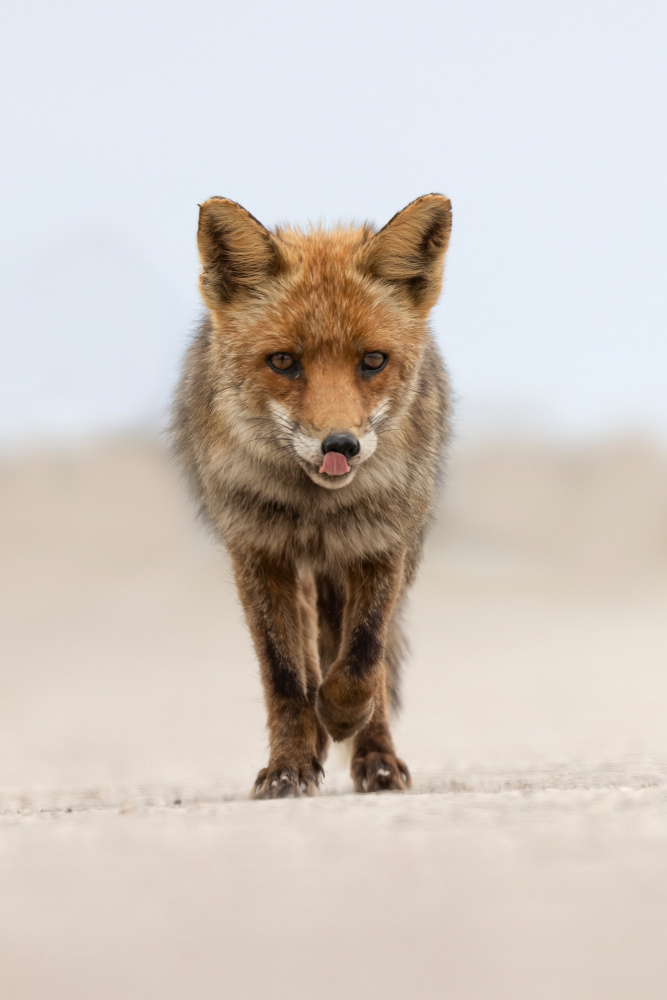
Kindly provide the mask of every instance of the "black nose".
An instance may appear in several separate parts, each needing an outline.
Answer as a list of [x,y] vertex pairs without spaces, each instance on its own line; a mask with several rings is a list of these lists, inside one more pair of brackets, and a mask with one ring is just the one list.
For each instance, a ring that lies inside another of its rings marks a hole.
[[347,432],[335,432],[328,435],[322,443],[322,450],[324,454],[331,452],[338,452],[344,455],[347,460],[358,454],[360,449],[360,444],[355,436]]

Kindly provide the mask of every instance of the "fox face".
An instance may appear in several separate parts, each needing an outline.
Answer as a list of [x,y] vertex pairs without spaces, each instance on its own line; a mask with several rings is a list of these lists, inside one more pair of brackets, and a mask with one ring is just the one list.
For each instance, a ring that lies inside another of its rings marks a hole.
[[420,365],[428,339],[427,316],[441,289],[443,263],[451,227],[451,206],[442,195],[428,195],[410,204],[378,232],[368,226],[330,230],[266,229],[242,207],[226,199],[212,198],[201,206],[198,239],[202,268],[199,290],[210,311],[220,389],[228,411],[233,397],[232,433],[257,457],[273,463],[299,467],[316,485],[329,490],[344,488],[383,447],[391,447],[386,431],[397,426],[419,387]]

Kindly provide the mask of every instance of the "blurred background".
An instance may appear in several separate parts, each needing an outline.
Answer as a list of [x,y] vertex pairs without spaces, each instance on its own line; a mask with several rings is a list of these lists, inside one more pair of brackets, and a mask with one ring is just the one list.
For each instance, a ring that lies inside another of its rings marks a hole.
[[190,3],[121,2],[109,7],[71,2],[27,3],[5,10],[1,44],[3,108],[2,293],[6,342],[0,377],[0,428],[5,441],[106,430],[159,422],[190,327],[198,312],[195,242],[197,204],[214,193],[237,199],[264,222],[371,218],[381,225],[412,198],[435,189],[452,197],[455,219],[445,295],[433,318],[461,400],[459,421],[584,436],[620,427],[667,433],[665,264],[667,253],[665,94],[665,10],[656,3],[398,3]]
[[[360,996],[372,984],[389,996],[441,996],[530,998],[663,997],[665,966],[653,936],[667,918],[665,843],[667,836],[667,296],[666,6],[652,2],[379,2],[114,3],[35,1],[5,8],[0,43],[2,109],[0,449],[0,816],[5,853],[0,852],[0,992],[9,997],[219,996],[220,975],[232,996],[311,994],[290,980],[295,935],[302,944],[299,966],[315,976],[320,927],[356,958],[319,980],[318,996]],[[200,314],[195,236],[198,203],[215,193],[239,201],[264,223],[371,219],[381,226],[408,201],[433,190],[453,199],[454,226],[443,295],[432,322],[456,388],[455,431],[446,492],[409,614],[412,652],[397,743],[414,772],[417,795],[354,805],[345,768],[333,759],[321,801],[255,807],[242,801],[266,753],[260,684],[223,551],[198,527],[168,456],[165,429],[180,357]],[[361,885],[374,894],[370,926],[344,914]],[[320,907],[320,895],[331,905],[316,927],[299,915]],[[373,950],[390,942],[393,961],[377,965]],[[266,949],[261,965],[251,962],[259,935]],[[272,892],[289,902],[276,916]]]

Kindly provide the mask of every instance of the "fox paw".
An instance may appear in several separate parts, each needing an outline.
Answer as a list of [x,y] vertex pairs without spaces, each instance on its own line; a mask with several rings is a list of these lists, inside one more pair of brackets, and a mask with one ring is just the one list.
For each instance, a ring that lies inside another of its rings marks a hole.
[[360,792],[397,791],[403,791],[412,786],[408,768],[403,761],[390,753],[371,752],[366,754],[353,757],[351,771],[355,791]]
[[339,742],[352,736],[363,728],[370,720],[374,710],[374,698],[370,696],[351,696],[351,693],[335,674],[323,682],[318,691],[316,707],[319,718],[334,741]]
[[317,794],[324,771],[318,760],[314,758],[312,763],[306,766],[298,767],[273,767],[263,768],[258,774],[251,795],[254,799],[268,799],[310,796]]

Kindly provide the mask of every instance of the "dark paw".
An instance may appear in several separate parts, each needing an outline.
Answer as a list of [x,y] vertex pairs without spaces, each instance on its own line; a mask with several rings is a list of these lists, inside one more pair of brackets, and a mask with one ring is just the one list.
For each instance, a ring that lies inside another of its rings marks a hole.
[[359,698],[353,698],[347,697],[342,685],[337,683],[331,683],[328,679],[319,688],[316,707],[319,718],[334,741],[339,742],[352,736],[359,731],[369,722],[374,710],[374,701],[373,697]]
[[405,763],[390,753],[371,752],[367,754],[353,757],[351,768],[355,791],[360,792],[396,791],[403,791],[412,786],[408,768]]
[[320,781],[324,774],[324,770],[318,760],[314,759],[311,764],[300,767],[274,767],[264,768],[259,772],[251,795],[256,799],[268,799],[310,796],[317,794]]

